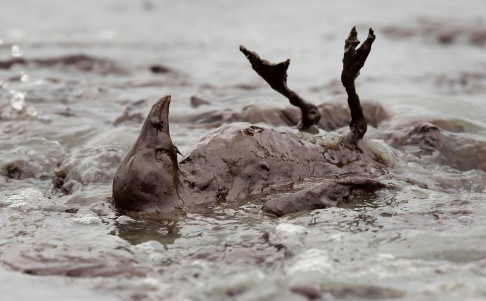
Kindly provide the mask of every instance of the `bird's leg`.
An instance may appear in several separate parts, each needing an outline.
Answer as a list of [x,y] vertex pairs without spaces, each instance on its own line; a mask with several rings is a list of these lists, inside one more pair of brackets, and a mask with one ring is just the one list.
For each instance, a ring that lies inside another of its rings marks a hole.
[[271,63],[266,60],[261,59],[257,53],[249,50],[243,46],[240,46],[240,50],[247,58],[250,62],[254,70],[269,84],[271,88],[288,98],[291,104],[300,108],[302,115],[298,127],[302,130],[308,129],[318,123],[321,117],[319,110],[316,106],[304,100],[287,86],[287,70],[290,63],[289,59],[283,62],[276,64]]
[[356,49],[360,42],[357,37],[357,32],[354,26],[345,42],[343,64],[343,68],[341,76],[341,80],[346,90],[348,97],[348,103],[351,113],[350,133],[346,136],[345,141],[355,145],[360,139],[362,139],[367,130],[367,123],[363,113],[358,94],[356,93],[355,80],[358,76],[371,50],[371,46],[375,39],[375,36],[373,31],[370,27],[368,36],[365,42],[360,47]]

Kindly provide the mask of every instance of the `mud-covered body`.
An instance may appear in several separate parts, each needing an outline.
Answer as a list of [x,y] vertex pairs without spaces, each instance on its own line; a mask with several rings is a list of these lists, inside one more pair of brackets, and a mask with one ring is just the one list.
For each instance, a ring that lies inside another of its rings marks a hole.
[[234,123],[219,128],[209,134],[191,148],[186,156],[180,163],[181,172],[184,176],[184,187],[196,194],[196,198],[202,198],[208,201],[214,200],[227,201],[243,200],[253,195],[263,195],[282,190],[288,190],[310,179],[341,179],[351,175],[359,175],[371,177],[379,176],[385,172],[385,166],[378,155],[370,151],[366,151],[346,145],[339,138],[311,135],[311,134],[271,129],[246,123]]
[[[114,179],[113,188],[114,203],[119,210],[126,213],[143,213],[166,216],[189,210],[195,206],[216,202],[241,203],[278,193],[286,193],[286,199],[291,198],[294,193],[297,198],[304,190],[321,189],[321,193],[307,194],[307,200],[296,206],[295,202],[286,209],[273,210],[271,206],[265,206],[266,211],[279,215],[296,211],[329,207],[329,196],[337,202],[351,200],[350,194],[366,192],[371,192],[386,187],[373,179],[387,172],[386,167],[379,155],[369,149],[363,141],[356,145],[344,143],[342,137],[327,135],[315,135],[290,129],[273,129],[240,122],[226,125],[214,130],[192,146],[179,164],[176,159],[176,149],[172,142],[168,133],[168,113],[169,97],[164,97],[156,103],[149,114],[137,141],[122,161]],[[334,181],[337,185],[318,185],[321,180],[330,183]],[[369,189],[362,189],[367,185],[363,178],[369,179]],[[316,184],[312,186],[301,185],[312,182]]]

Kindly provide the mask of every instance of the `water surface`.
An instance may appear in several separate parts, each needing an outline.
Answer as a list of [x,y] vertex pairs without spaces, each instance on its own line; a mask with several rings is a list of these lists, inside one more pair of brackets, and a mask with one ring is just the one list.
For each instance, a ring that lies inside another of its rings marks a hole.
[[[436,163],[398,162],[392,171],[427,184],[427,188],[412,185],[340,207],[275,218],[262,215],[260,203],[235,207],[228,204],[214,204],[177,222],[137,221],[118,216],[109,205],[113,173],[120,159],[133,142],[151,105],[162,95],[172,94],[171,115],[178,116],[225,109],[239,111],[248,104],[287,105],[284,99],[266,86],[237,49],[241,43],[274,62],[292,58],[288,85],[314,103],[347,100],[339,81],[343,43],[351,27],[357,25],[362,41],[369,27],[376,29],[377,41],[357,83],[361,99],[379,102],[393,115],[386,128],[370,129],[369,140],[393,129],[403,129],[420,121],[442,120],[463,126],[459,136],[467,141],[485,142],[486,48],[486,7],[482,1],[410,1],[400,4],[382,0],[364,1],[172,1],[78,1],[3,1],[0,22],[0,61],[18,58],[32,62],[0,70],[0,169],[0,276],[4,300],[82,300],[304,300],[316,296],[322,300],[481,300],[486,298],[486,238],[485,171],[475,168],[463,171]],[[211,129],[175,122],[171,126],[173,141],[183,152]],[[70,172],[68,191],[53,189],[52,179],[60,163]],[[16,179],[8,164],[21,160],[33,174]],[[55,63],[57,58],[83,54],[89,59],[76,63]],[[210,106],[191,108],[190,97],[195,95],[210,101]],[[151,73],[153,65],[165,66],[170,72]],[[419,154],[410,148],[411,157]]]

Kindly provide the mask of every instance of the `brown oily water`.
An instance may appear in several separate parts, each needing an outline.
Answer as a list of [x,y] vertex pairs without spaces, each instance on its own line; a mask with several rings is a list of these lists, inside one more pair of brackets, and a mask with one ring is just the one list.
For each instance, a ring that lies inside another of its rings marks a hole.
[[[478,0],[450,1],[430,0],[434,10],[425,10],[421,1],[390,5],[380,0],[335,2],[219,1],[87,1],[68,3],[50,0],[3,3],[0,33],[0,275],[3,300],[286,300],[484,300],[486,208],[485,204],[486,158],[484,23],[484,3]],[[133,157],[144,177],[134,178],[128,187],[137,199],[113,199],[113,178],[138,139],[142,144]],[[354,34],[344,39],[354,24],[363,41],[359,44]],[[373,26],[373,45],[364,35]]]

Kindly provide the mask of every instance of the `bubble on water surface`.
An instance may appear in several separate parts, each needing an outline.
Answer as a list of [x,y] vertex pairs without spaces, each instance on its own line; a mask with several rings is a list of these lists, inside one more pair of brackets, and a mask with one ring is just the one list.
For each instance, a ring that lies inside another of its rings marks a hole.
[[14,45],[11,46],[11,55],[16,58],[19,58],[23,56],[24,52],[19,45],[14,44]]
[[166,251],[164,247],[161,243],[151,240],[153,241],[149,241],[136,245],[135,248],[135,252],[139,254],[142,257],[147,258],[153,263],[162,263],[166,258],[166,256],[164,255]]
[[164,248],[159,242],[155,241],[148,241],[137,245],[135,248],[137,249],[148,253],[153,252],[160,251],[164,251]]
[[72,218],[73,222],[80,224],[87,225],[94,224],[98,224],[102,222],[102,220],[97,216],[93,214],[88,214],[78,218]]
[[302,240],[304,236],[308,233],[307,229],[304,226],[287,223],[281,223],[275,227],[275,233],[278,238],[282,243],[288,244],[292,244],[303,245]]
[[316,272],[326,274],[331,272],[334,270],[332,260],[327,252],[323,250],[315,249],[310,249],[305,252],[299,256],[298,260],[287,270],[291,274],[302,272]]
[[28,188],[24,188],[19,192],[8,196],[4,199],[3,203],[12,206],[12,205],[21,204],[26,202],[37,201],[35,202],[40,201],[44,199],[44,194],[39,189],[32,187],[26,187]]
[[191,262],[190,263],[191,266],[200,268],[202,269],[206,269],[213,265],[212,264],[212,263],[205,260],[202,260],[198,259]]
[[0,200],[0,205],[4,205],[10,209],[26,213],[32,210],[38,210],[41,202],[46,200],[45,196],[44,196],[43,192],[36,188],[32,187],[24,187],[21,191],[8,195],[1,201]]
[[21,72],[20,81],[24,83],[29,81],[30,79],[28,74],[27,74],[23,71]]
[[127,216],[123,215],[119,217],[116,219],[116,223],[117,222],[121,224],[125,224],[134,223],[135,221],[135,220]]
[[36,117],[38,115],[38,111],[35,107],[31,106],[28,106],[26,110],[26,112],[29,116]]
[[301,235],[306,233],[307,231],[305,227],[300,225],[296,225],[288,223],[282,223],[278,225],[277,225],[275,229],[277,233],[282,234],[287,234],[292,235],[296,234]]
[[17,91],[16,91],[12,93],[11,100],[10,100],[12,108],[19,111],[23,110],[25,105],[25,99],[26,93]]
[[15,203],[9,206],[9,208],[20,210],[25,210],[29,209],[29,207],[27,203],[25,202],[17,202],[19,203]]
[[152,277],[146,277],[135,282],[135,285],[141,288],[148,290],[157,290],[161,288],[170,287],[170,285],[163,282],[160,279]]

